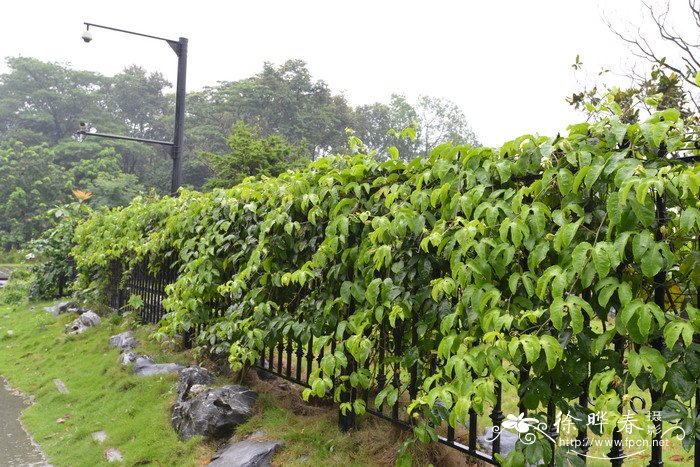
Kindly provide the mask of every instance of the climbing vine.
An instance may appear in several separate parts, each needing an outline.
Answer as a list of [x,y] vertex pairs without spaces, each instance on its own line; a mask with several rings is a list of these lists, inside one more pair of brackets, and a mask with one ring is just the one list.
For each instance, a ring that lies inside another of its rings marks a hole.
[[[301,171],[286,173],[277,178],[249,179],[230,189],[204,193],[183,191],[179,197],[136,201],[127,207],[97,214],[77,228],[75,255],[81,287],[105,287],[114,261],[132,264],[145,260],[156,269],[166,256],[175,259],[181,275],[169,286],[162,332],[176,333],[198,329],[197,344],[227,355],[234,369],[255,363],[265,346],[291,334],[303,342],[313,336],[317,351],[334,341],[336,345],[312,374],[304,397],[334,395],[337,401],[348,387],[368,388],[378,375],[373,365],[383,330],[410,322],[419,336],[418,346],[400,356],[403,369],[431,357],[439,361],[433,373],[425,375],[407,407],[416,418],[415,436],[425,442],[438,437],[430,422],[446,420],[453,426],[468,420],[470,408],[480,413],[495,403],[496,387],[516,387],[522,406],[538,417],[552,400],[562,412],[584,416],[592,411],[607,411],[614,425],[634,386],[657,393],[654,409],[689,433],[700,435],[700,418],[690,406],[700,379],[700,345],[692,341],[700,329],[700,317],[695,296],[700,280],[700,256],[695,243],[700,232],[700,166],[676,161],[670,154],[687,147],[692,134],[674,109],[652,115],[643,123],[628,125],[615,116],[593,123],[570,126],[568,137],[519,137],[498,149],[443,145],[434,149],[428,159],[377,161],[366,155],[325,157]],[[376,403],[390,406],[407,392],[405,386],[388,386],[376,396]],[[589,379],[593,408],[578,405],[581,387]],[[527,459],[532,463],[552,454],[530,449]],[[363,413],[363,399],[343,408]],[[653,300],[659,292],[667,295],[663,308]],[[689,450],[695,436],[685,436],[684,447]],[[508,460],[516,464],[521,454],[514,452]],[[613,351],[622,342],[626,352]]]

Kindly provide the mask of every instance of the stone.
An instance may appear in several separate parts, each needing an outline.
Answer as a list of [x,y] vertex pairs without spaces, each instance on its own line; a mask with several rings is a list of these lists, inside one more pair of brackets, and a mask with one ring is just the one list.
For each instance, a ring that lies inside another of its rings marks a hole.
[[101,320],[99,316],[92,311],[88,310],[77,318],[70,324],[66,326],[70,330],[69,334],[79,334],[85,331],[89,328],[100,324]]
[[78,309],[80,308],[78,302],[77,302],[73,300],[69,301],[59,302],[56,306],[57,310],[61,313],[65,313],[72,309]]
[[59,393],[64,394],[68,394],[69,392],[67,388],[63,382],[59,379],[54,379],[53,381]]
[[80,307],[79,303],[76,300],[66,301],[60,302],[52,306],[48,306],[44,307],[44,311],[50,312],[56,315],[67,313],[81,313],[85,312]]
[[103,442],[107,439],[107,435],[105,431],[98,431],[92,433],[92,438],[99,443]]
[[[501,429],[500,436],[500,454],[506,457],[511,451],[515,449],[515,445],[519,438],[518,435],[506,430]],[[492,451],[493,439],[493,427],[487,427],[483,436],[478,436],[477,439],[482,448]]]
[[137,355],[137,358],[133,361],[135,361],[135,366],[149,366],[155,364],[155,361],[150,357],[146,355]]
[[205,385],[195,384],[190,387],[188,396],[189,395],[191,397],[195,397],[200,394],[207,390],[209,388]]
[[268,467],[272,465],[272,460],[276,452],[283,448],[284,444],[282,441],[272,441],[260,442],[247,440],[235,443],[217,452],[208,465],[222,467]]
[[178,402],[188,399],[188,394],[193,386],[197,385],[204,386],[212,384],[214,381],[214,375],[206,369],[199,366],[191,366],[181,370],[177,388],[177,398]]
[[175,430],[186,440],[198,435],[213,438],[224,438],[230,436],[236,427],[249,419],[253,414],[253,409],[257,395],[254,391],[240,385],[232,385],[219,388],[207,390],[190,399],[177,402],[173,410],[171,422]]
[[104,455],[105,459],[109,462],[119,462],[123,461],[123,456],[119,450],[115,448],[109,448],[104,452]]
[[134,364],[134,374],[141,376],[148,376],[158,374],[176,373],[185,368],[185,366],[173,363],[154,363],[153,360],[148,357],[138,357]]
[[133,331],[128,331],[109,337],[109,345],[115,347],[119,348],[120,352],[125,352],[131,350],[140,345],[139,341],[133,337]]
[[129,352],[124,352],[120,354],[120,358],[119,360],[120,364],[125,366],[130,364],[136,362],[138,358],[142,358],[145,356]]
[[267,432],[264,430],[258,430],[254,432],[245,437],[245,440],[256,440],[267,437]]
[[[260,380],[269,381],[275,379],[276,377],[274,374],[267,370],[257,367],[255,372]],[[260,362],[263,368],[270,368],[270,365],[266,359],[264,359]]]

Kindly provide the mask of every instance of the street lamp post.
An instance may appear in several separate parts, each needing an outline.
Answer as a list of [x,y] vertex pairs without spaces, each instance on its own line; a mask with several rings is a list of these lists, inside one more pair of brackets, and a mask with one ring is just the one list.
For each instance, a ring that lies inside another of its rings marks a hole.
[[82,127],[77,133],[80,137],[93,136],[142,142],[152,144],[170,146],[173,165],[171,184],[171,193],[176,194],[178,189],[181,185],[182,151],[184,140],[184,130],[186,83],[187,56],[188,38],[180,37],[178,41],[169,39],[101,25],[85,22],[86,28],[82,36],[83,40],[88,44],[92,39],[91,27],[105,29],[167,42],[176,54],[178,58],[178,67],[176,87],[175,116],[174,136],[172,142],[154,140],[117,135],[106,134],[90,131]]

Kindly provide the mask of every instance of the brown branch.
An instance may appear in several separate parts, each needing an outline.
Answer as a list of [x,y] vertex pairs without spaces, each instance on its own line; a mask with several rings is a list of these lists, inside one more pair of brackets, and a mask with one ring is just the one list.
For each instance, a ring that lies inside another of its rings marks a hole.
[[[691,50],[699,47],[690,44],[678,35],[671,33],[665,24],[671,3],[666,2],[666,9],[661,13],[657,13],[650,4],[643,0],[642,3],[648,11],[657,28],[661,38],[673,44],[687,55],[682,58],[691,72],[691,77],[677,65],[668,62],[664,57],[659,57],[654,51],[648,40],[641,32],[641,28],[637,28],[636,38],[630,37],[616,30],[611,21],[603,18],[609,30],[625,43],[631,46],[631,53],[635,56],[678,74],[682,80],[693,87],[697,87],[694,80],[694,73],[700,66],[700,62]],[[689,0],[689,4],[697,23],[700,25],[700,11],[695,6],[695,0]]]

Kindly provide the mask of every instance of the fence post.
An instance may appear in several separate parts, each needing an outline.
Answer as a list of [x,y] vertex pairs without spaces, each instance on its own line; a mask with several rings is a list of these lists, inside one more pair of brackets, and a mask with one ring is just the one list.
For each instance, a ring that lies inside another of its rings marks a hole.
[[[653,419],[654,429],[654,435],[652,440],[651,457],[649,467],[663,467],[663,446],[661,437],[663,429],[661,420]],[[662,270],[654,276],[654,302],[661,310],[665,310],[666,276],[666,270]],[[659,242],[663,240],[663,236],[661,232],[661,227],[666,223],[666,209],[664,200],[662,195],[656,192],[655,201],[657,223],[656,228],[654,233],[655,241]],[[651,388],[650,391],[652,408],[660,396],[659,392]],[[658,339],[651,343],[654,349],[661,351],[663,350],[663,343],[661,339]]]
[[[356,414],[352,408],[343,413],[343,410],[339,410],[339,428],[342,432],[346,432],[356,427]],[[349,380],[342,383],[344,386],[340,396],[340,401],[341,405],[345,403],[355,404],[356,396],[356,390],[350,386]],[[348,366],[343,375],[349,376],[354,371],[355,363],[353,357],[346,354],[348,361]]]
[[[622,467],[624,451],[622,445],[622,433],[616,425],[613,429],[612,438],[612,447],[607,456],[610,458],[611,466],[616,467]],[[625,343],[625,338],[618,334],[614,339],[614,345],[615,353],[619,355],[621,359],[623,358]],[[618,410],[621,414],[623,409],[622,401],[618,407]]]
[[[340,396],[340,400],[341,406],[347,403],[354,404],[357,395],[355,390],[349,382],[349,375],[355,370],[356,363],[351,354],[343,347],[348,364],[342,373],[348,380],[342,382],[342,388]],[[353,407],[343,413],[343,409],[339,409],[339,417],[338,424],[339,428],[342,432],[346,432],[356,427],[356,415]],[[348,316],[351,316],[355,310],[354,298],[350,298],[350,303],[348,307]],[[336,336],[335,338],[344,339],[344,336]]]

